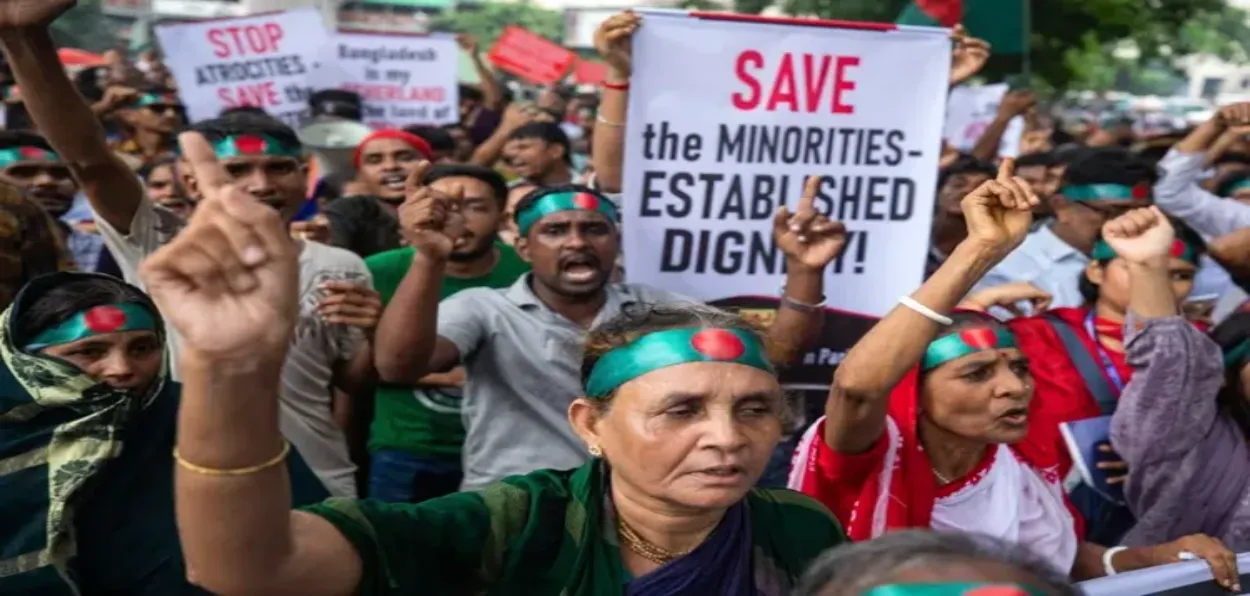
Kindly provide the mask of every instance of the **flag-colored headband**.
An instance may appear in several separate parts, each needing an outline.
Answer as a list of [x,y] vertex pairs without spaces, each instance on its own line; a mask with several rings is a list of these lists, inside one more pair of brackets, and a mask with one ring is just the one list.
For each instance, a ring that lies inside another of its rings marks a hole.
[[93,307],[77,313],[65,321],[42,332],[26,345],[26,351],[31,352],[52,346],[67,344],[98,335],[127,331],[147,330],[155,332],[158,327],[156,319],[148,309],[136,303],[121,303]]
[[1225,352],[1223,359],[1225,368],[1231,367],[1245,362],[1250,354],[1250,340],[1246,340],[1239,344],[1235,347]]
[[1221,187],[1218,194],[1223,197],[1227,197],[1232,195],[1239,190],[1250,189],[1250,178],[1243,178]]
[[1013,348],[1017,346],[1014,335],[1005,328],[976,327],[962,330],[956,333],[942,337],[929,344],[922,362],[922,371],[928,371],[948,362],[983,350]]
[[912,584],[896,584],[877,587],[868,592],[864,596],[1042,596],[1043,592],[1030,588],[1013,584],[997,584],[974,582],[965,583],[934,583]]
[[15,163],[24,162],[57,163],[61,161],[60,157],[55,153],[41,148],[30,146],[22,146],[20,147],[12,147],[0,150],[0,168],[7,167]]
[[558,212],[580,210],[596,211],[604,215],[607,219],[615,225],[618,221],[618,215],[615,206],[609,201],[587,192],[563,192],[545,195],[530,204],[523,210],[518,212],[515,217],[519,232],[521,236],[526,236],[532,226],[544,217]]
[[1068,200],[1077,202],[1099,200],[1133,200],[1150,199],[1152,190],[1148,184],[1142,183],[1132,186],[1118,184],[1106,183],[1104,184],[1096,184],[1065,186],[1059,193]]
[[161,94],[147,93],[140,96],[135,102],[136,107],[144,107],[156,105],[181,106],[181,103],[176,96],[169,94]]
[[[1197,264],[1196,250],[1191,246],[1187,244],[1179,238],[1175,238],[1169,253],[1170,257],[1184,260],[1190,263]],[[1114,259],[1118,256],[1112,247],[1105,240],[1099,239],[1094,246],[1091,256],[1094,260],[1102,261]]]
[[213,147],[218,158],[228,158],[248,156],[267,156],[301,158],[301,149],[284,144],[267,135],[235,135],[225,137],[214,143]]
[[708,328],[679,328],[654,332],[642,336],[627,344],[608,351],[593,366],[586,383],[587,396],[593,398],[606,398],[624,384],[657,369],[693,362],[721,362],[741,364],[775,374],[761,341],[751,332],[738,329]]

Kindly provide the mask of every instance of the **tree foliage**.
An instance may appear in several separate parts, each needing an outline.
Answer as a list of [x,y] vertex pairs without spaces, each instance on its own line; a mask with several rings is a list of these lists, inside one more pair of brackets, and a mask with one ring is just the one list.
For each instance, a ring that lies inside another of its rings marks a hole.
[[[1060,88],[1104,88],[1113,83],[1124,66],[1109,56],[1111,47],[1127,42],[1138,50],[1135,66],[1172,67],[1178,57],[1198,52],[1206,52],[1228,57],[1250,57],[1250,30],[1246,28],[1245,14],[1222,0],[1024,0],[1030,2],[1031,31],[1031,72],[1048,85]],[[812,15],[830,19],[892,22],[911,0],[783,0],[782,9],[790,15]],[[1021,71],[1021,56],[995,55],[983,73],[992,81]],[[966,6],[981,2],[1006,2],[1014,0],[964,0]]]
[[527,1],[517,2],[485,2],[481,4],[463,4],[456,10],[447,12],[436,18],[433,24],[436,30],[470,34],[477,38],[483,48],[489,47],[500,34],[507,25],[511,24],[523,27],[537,34],[557,42],[563,42],[564,16],[559,12],[543,8]]
[[52,26],[52,34],[55,41],[62,47],[73,47],[95,52],[99,52],[118,46],[120,28],[116,22],[103,14],[99,0],[80,0],[77,5],[55,21]]

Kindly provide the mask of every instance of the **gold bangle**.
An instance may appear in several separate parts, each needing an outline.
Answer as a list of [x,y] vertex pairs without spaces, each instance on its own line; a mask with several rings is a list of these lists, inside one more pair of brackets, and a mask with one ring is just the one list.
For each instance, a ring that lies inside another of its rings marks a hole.
[[260,464],[248,467],[231,469],[220,469],[201,466],[189,462],[181,457],[177,449],[173,449],[173,456],[178,465],[189,471],[202,475],[222,477],[227,476],[241,476],[254,474],[282,464],[288,456],[291,447],[289,441],[283,440],[283,447],[277,456]]

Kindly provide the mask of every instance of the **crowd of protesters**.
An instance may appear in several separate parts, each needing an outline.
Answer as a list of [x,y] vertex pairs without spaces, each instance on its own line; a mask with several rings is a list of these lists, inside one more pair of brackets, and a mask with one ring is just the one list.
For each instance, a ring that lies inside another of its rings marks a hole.
[[[346,594],[817,595],[1077,594],[1076,581],[1201,559],[1222,588],[1240,594],[1236,553],[1250,551],[1250,211],[1250,103],[1222,106],[1208,122],[1173,137],[1140,139],[1120,130],[1059,131],[1029,91],[1012,91],[969,154],[944,147],[923,284],[871,328],[829,373],[829,393],[807,398],[824,415],[808,419],[777,378],[817,341],[823,326],[826,270],[844,248],[848,230],[815,210],[816,170],[798,202],[774,217],[773,240],[786,259],[785,285],[768,326],[687,297],[629,281],[620,261],[622,178],[633,34],[646,23],[630,11],[606,19],[594,38],[609,75],[594,95],[548,87],[531,102],[511,99],[466,36],[460,43],[483,75],[479,86],[462,86],[459,124],[376,130],[355,148],[350,181],[309,180],[309,154],[296,131],[257,108],[232,109],[211,120],[188,122],[169,72],[151,55],[72,73],[62,67],[48,25],[74,2],[0,0],[0,41],[16,90],[0,152],[0,594]],[[1068,424],[1110,416],[1095,468],[1118,496],[1091,485],[1061,432]],[[992,48],[956,30],[951,86],[975,76]],[[360,119],[360,97],[339,90],[314,94],[309,109],[321,121]],[[998,158],[1010,120],[1027,121],[1019,158]]]

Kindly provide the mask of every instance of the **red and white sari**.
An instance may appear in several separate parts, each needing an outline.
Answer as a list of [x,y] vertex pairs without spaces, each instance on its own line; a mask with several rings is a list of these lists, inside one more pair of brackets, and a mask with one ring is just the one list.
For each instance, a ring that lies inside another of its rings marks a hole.
[[806,431],[796,450],[788,486],[821,501],[837,515],[853,540],[868,540],[889,531],[914,528],[980,533],[1028,546],[1062,573],[1069,573],[1075,560],[1081,521],[1070,509],[1060,485],[1058,458],[1053,449],[1054,441],[1038,435],[1048,432],[1046,420],[1030,420],[1029,438],[1016,445],[991,445],[982,461],[966,476],[940,488],[917,434],[918,373],[913,369],[892,392],[886,430],[869,451],[856,455],[838,454],[824,442],[824,417]]

